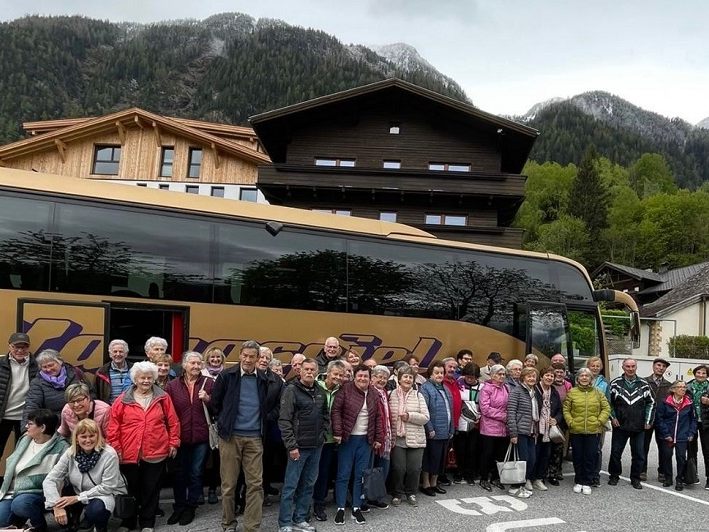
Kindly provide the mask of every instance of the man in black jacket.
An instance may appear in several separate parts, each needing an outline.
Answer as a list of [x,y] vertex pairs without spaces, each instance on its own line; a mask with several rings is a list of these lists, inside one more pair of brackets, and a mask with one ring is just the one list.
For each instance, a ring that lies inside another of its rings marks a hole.
[[222,527],[225,532],[236,532],[235,489],[240,472],[243,468],[246,486],[246,506],[244,514],[244,532],[254,532],[260,529],[262,517],[263,491],[263,466],[262,462],[264,429],[269,416],[277,415],[282,383],[279,378],[269,378],[266,373],[256,368],[260,347],[257,342],[250,340],[242,344],[239,363],[221,372],[215,381],[210,404],[216,415],[219,435],[220,469],[222,484]]
[[27,334],[18,332],[9,336],[8,354],[0,359],[0,455],[2,454],[11,433],[14,432],[15,440],[18,440],[22,432],[21,421],[30,382],[38,373],[38,367],[30,351],[30,339]]
[[288,452],[288,461],[283,484],[279,515],[279,530],[283,532],[294,530],[309,532],[315,532],[315,528],[306,521],[312,498],[314,485],[318,476],[320,455],[329,427],[329,411],[324,391],[315,381],[318,370],[318,363],[313,359],[305,359],[302,363],[299,380],[285,388],[281,398],[279,424],[284,444]]
[[645,461],[643,470],[639,478],[644,481],[647,480],[647,465],[649,451],[652,440],[653,432],[655,433],[655,439],[658,450],[658,482],[664,482],[663,468],[661,462],[663,458],[663,453],[659,451],[666,443],[660,441],[659,435],[655,429],[655,413],[659,404],[663,402],[670,393],[671,382],[664,378],[665,373],[670,364],[666,359],[660,358],[656,358],[653,362],[653,374],[644,379],[649,385],[654,401],[655,407],[654,409],[650,428],[645,430],[644,445],[644,451]]

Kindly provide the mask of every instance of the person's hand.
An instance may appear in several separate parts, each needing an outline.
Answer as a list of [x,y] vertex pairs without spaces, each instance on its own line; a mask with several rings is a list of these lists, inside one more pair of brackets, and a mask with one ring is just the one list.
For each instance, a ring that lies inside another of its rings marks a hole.
[[556,426],[557,424],[557,423],[556,419],[552,418],[551,418],[549,422],[550,426]]
[[428,433],[429,440],[434,438],[436,434],[435,430],[433,430]]
[[58,509],[63,509],[74,504],[78,503],[78,496],[74,495],[75,496],[66,496],[60,497],[54,506],[55,509],[60,508]]
[[645,424],[644,428],[646,429],[644,430],[648,430],[652,428],[652,425],[650,424]]
[[373,446],[373,448],[375,451],[380,449],[382,446],[383,445],[379,442],[375,442]]
[[299,449],[294,449],[290,451],[289,452],[289,458],[295,461],[299,460],[300,456]]
[[620,425],[619,421],[615,418],[613,418],[611,422],[612,426],[616,428],[620,426]]
[[172,458],[173,458],[176,456],[177,452],[177,448],[173,447],[170,447],[169,453],[169,457]]
[[511,436],[510,441],[513,445],[516,445],[518,442],[518,438],[516,437],[512,437]]
[[204,402],[208,402],[210,399],[210,397],[205,390],[200,390],[198,393],[198,398]]
[[400,417],[402,421],[407,422],[409,419],[409,413],[407,412],[400,414]]
[[342,437],[338,436],[333,436],[333,441],[334,439],[335,443],[340,444],[342,441]]
[[709,397],[702,396],[700,399],[701,404],[705,405],[709,405]]
[[54,514],[55,521],[60,525],[65,526],[68,524],[68,518],[66,510],[62,508],[59,508],[55,506],[53,510]]

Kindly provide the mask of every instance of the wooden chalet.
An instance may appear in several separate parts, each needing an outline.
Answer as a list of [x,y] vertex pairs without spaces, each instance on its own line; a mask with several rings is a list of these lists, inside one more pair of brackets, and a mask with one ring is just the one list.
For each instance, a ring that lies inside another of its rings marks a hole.
[[445,238],[515,248],[521,248],[523,231],[509,226],[524,198],[525,177],[521,173],[538,133],[532,128],[484,112],[472,106],[397,79],[382,81],[253,116],[250,121],[272,163],[258,168],[258,187],[270,203],[320,211],[405,223]]

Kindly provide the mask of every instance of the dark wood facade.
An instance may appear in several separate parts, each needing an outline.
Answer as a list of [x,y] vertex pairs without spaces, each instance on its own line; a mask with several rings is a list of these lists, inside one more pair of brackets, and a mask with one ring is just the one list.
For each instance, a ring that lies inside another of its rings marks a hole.
[[[509,247],[521,247],[522,231],[509,227],[523,199],[525,178],[520,173],[537,134],[535,130],[482,112],[472,107],[399,80],[392,79],[255,116],[250,121],[274,164],[259,168],[258,185],[270,203],[302,208],[348,211],[351,215],[378,219],[381,213],[396,213],[396,221],[419,227],[444,238]],[[426,215],[443,215],[455,218],[458,224],[463,216],[465,225],[426,224]],[[458,165],[457,171],[437,170],[430,165]],[[385,168],[385,161],[398,163],[401,168]],[[339,166],[319,166],[325,159]]]

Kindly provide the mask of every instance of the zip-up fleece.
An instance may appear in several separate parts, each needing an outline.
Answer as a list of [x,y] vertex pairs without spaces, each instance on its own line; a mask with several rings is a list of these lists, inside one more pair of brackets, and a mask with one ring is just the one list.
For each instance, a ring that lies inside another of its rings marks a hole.
[[632,381],[626,380],[625,376],[621,375],[610,382],[609,389],[609,401],[611,408],[611,417],[618,420],[621,429],[630,432],[639,432],[645,430],[645,425],[651,425],[654,401],[650,387],[644,379],[637,377]]

